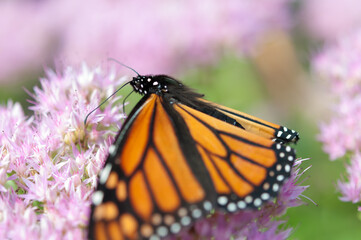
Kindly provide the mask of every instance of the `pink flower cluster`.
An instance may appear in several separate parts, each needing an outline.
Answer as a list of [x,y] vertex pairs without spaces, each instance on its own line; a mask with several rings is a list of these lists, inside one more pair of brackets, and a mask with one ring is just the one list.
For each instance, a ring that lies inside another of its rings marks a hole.
[[27,118],[19,104],[10,102],[5,106],[0,106],[0,235],[0,239],[84,239],[88,220],[90,201],[90,196],[97,183],[97,175],[102,167],[108,152],[108,147],[111,143],[122,119],[121,105],[117,102],[118,98],[113,98],[103,110],[97,110],[89,119],[88,125],[85,129],[83,122],[86,114],[94,108],[103,99],[126,80],[116,78],[114,73],[103,74],[100,69],[89,70],[85,65],[78,71],[68,67],[63,73],[48,71],[46,78],[40,80],[41,86],[34,89],[32,109],[34,113],[32,117]]
[[130,65],[142,73],[171,73],[199,63],[209,63],[215,61],[223,49],[237,49],[240,54],[247,50],[268,32],[277,29],[286,29],[289,25],[289,12],[287,6],[289,0],[264,0],[260,1],[246,0],[241,1],[235,0],[226,1],[210,0],[206,2],[189,0],[179,1],[166,1],[158,0],[149,2],[145,0],[131,1],[65,0],[61,1],[0,1],[0,79],[11,79],[10,76],[26,70],[38,70],[44,64],[59,58],[67,64],[77,64],[85,60],[90,64],[98,65],[109,57],[115,58]]
[[326,47],[313,61],[315,72],[323,78],[329,81],[330,88],[336,99],[336,104],[333,105],[334,114],[328,123],[322,123],[320,126],[320,131],[319,139],[324,145],[324,151],[330,155],[330,159],[333,160],[346,156],[351,156],[350,163],[346,168],[347,172],[347,179],[338,181],[338,187],[342,195],[341,200],[345,201],[360,202],[361,198],[361,159],[359,153],[361,149],[361,53],[361,32],[360,30],[350,35],[342,38],[335,43]]
[[330,119],[328,123],[324,123],[320,125],[320,129],[321,133],[319,136],[319,140],[324,144],[323,148],[325,152],[329,154],[331,160],[334,160],[343,156],[348,152],[354,152],[359,150],[361,145],[361,96],[359,95],[352,96],[344,95],[345,96],[340,96],[337,105],[333,107],[334,112],[334,116]]
[[[62,72],[47,71],[47,77],[40,80],[41,87],[36,87],[31,95],[33,104],[31,108],[34,114],[30,117],[25,116],[20,105],[9,101],[8,105],[0,107],[0,197],[0,239],[85,239],[90,211],[90,197],[97,183],[97,176],[105,161],[110,146],[124,116],[121,110],[122,106],[118,101],[120,97],[111,98],[105,108],[99,109],[89,117],[86,127],[83,122],[85,116],[124,82],[125,78],[116,78],[113,72],[104,75],[100,68],[89,69],[85,65],[79,70],[68,68]],[[285,222],[274,218],[283,215],[288,207],[298,206],[302,203],[299,198],[307,186],[300,186],[297,182],[302,174],[299,168],[302,160],[297,160],[293,169],[291,178],[285,183],[277,200],[264,205],[261,210],[247,211],[231,214],[217,212],[211,217],[196,223],[193,234],[207,238],[211,236],[226,238],[232,236],[253,239],[287,239],[292,229],[279,228]],[[186,230],[183,234],[184,240],[192,236]]]

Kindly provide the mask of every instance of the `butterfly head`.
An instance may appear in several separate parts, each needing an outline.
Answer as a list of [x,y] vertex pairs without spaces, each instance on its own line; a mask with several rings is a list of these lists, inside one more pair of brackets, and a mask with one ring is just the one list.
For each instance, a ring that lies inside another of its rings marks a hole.
[[169,92],[168,87],[170,83],[164,79],[161,75],[138,75],[137,77],[133,77],[133,78],[130,83],[134,90],[136,92],[142,95],[145,95],[153,93],[157,93],[161,92],[165,93]]

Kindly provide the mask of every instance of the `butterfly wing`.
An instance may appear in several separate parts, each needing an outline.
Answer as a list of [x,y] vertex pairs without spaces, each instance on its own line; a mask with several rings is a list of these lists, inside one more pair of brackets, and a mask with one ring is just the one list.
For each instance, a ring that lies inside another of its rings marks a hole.
[[232,212],[249,207],[253,208],[261,206],[263,202],[267,201],[276,196],[284,180],[289,177],[292,165],[295,158],[294,150],[290,146],[286,146],[237,127],[182,104],[177,104],[175,108],[185,121],[188,128],[196,144],[196,146],[211,177],[217,193],[217,203],[219,207]]
[[[233,109],[217,104],[213,103],[203,99],[199,99],[208,104],[213,106],[217,111],[222,114],[213,114],[211,115],[222,120],[226,117],[233,119],[245,130],[263,137],[269,139],[273,139],[283,143],[287,143],[292,142],[296,143],[299,139],[299,133],[293,130],[287,128],[264,120],[256,117]],[[210,114],[206,108],[203,112]]]
[[93,205],[90,223],[89,238],[94,239],[128,239],[149,238],[158,239],[172,233],[178,233],[183,226],[188,226],[193,220],[201,217],[213,209],[215,197],[212,182],[199,154],[195,148],[187,148],[192,140],[189,133],[177,115],[171,115],[176,112],[166,108],[171,104],[164,104],[159,96],[152,94],[138,107],[137,111],[132,114],[119,135],[115,145],[110,148],[119,151],[110,151],[110,155],[100,176],[98,188],[93,195]]
[[278,194],[281,184],[289,175],[295,155],[291,147],[282,145],[266,138],[232,125],[181,103],[173,103],[155,94],[143,98],[128,118],[115,143],[110,149],[110,154],[100,176],[98,189],[94,192],[89,234],[90,239],[155,239],[179,232],[184,226],[188,226],[196,219],[203,217],[216,207],[232,212],[249,207],[256,208]]

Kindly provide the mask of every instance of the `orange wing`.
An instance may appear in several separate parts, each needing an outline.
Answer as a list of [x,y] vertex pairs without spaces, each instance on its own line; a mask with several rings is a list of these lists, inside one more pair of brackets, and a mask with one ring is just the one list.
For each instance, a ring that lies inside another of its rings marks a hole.
[[248,207],[259,207],[264,202],[276,196],[280,187],[284,180],[290,176],[291,167],[295,158],[294,150],[289,146],[285,146],[227,123],[179,103],[175,108],[186,122],[199,151],[210,175],[218,195],[217,202],[219,206],[231,212],[240,209]]
[[170,234],[177,234],[183,227],[187,226],[197,219],[206,216],[212,209],[219,208],[232,212],[249,207],[258,207],[276,195],[285,178],[289,177],[291,168],[295,155],[291,148],[246,131],[182,104],[172,104],[159,96],[151,94],[130,118],[121,131],[114,146],[110,147],[110,155],[100,176],[98,189],[93,195],[93,203],[89,234],[90,239],[159,239]]
[[271,139],[275,139],[281,142],[297,142],[299,139],[299,134],[295,131],[287,128],[264,120],[248,114],[217,104],[208,101],[203,99],[198,99],[212,105],[219,111],[229,117],[237,121],[245,130],[265,138]]
[[162,106],[161,99],[155,95],[151,95],[126,131],[123,140],[119,144],[120,152],[111,154],[100,176],[98,191],[94,193],[93,201],[95,205],[92,210],[90,229],[90,238],[99,239],[103,236],[110,239],[125,239],[152,238],[157,239],[172,233],[177,234],[183,226],[187,226],[195,219],[202,217],[212,209],[213,205],[209,202],[205,210],[203,206],[207,199],[212,199],[211,194],[212,184],[206,184],[207,177],[199,180],[198,170],[192,169],[186,158],[175,131],[172,120]]

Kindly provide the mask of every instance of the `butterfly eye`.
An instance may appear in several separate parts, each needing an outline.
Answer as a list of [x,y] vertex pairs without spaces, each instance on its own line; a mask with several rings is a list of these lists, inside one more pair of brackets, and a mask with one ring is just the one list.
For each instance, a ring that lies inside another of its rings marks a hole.
[[168,92],[168,90],[167,85],[162,86],[164,87],[160,86],[162,92],[166,92],[164,93]]
[[140,89],[142,84],[137,80],[134,85],[136,88],[136,89]]

